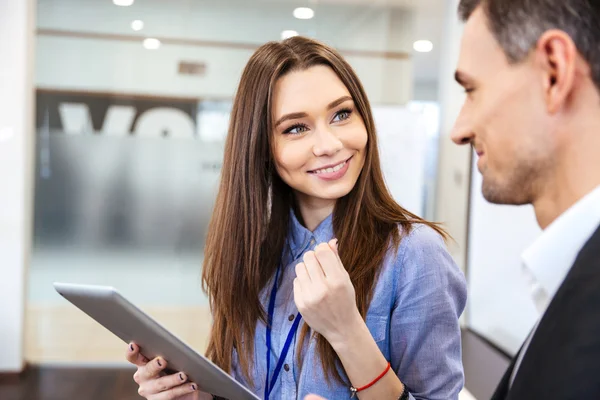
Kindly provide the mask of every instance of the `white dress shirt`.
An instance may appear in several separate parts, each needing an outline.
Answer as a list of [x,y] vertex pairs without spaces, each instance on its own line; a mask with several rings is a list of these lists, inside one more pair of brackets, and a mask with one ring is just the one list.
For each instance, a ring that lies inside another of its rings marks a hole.
[[511,386],[539,322],[539,321],[570,270],[579,252],[600,225],[600,185],[563,213],[546,228],[539,237],[522,255],[523,263],[523,274],[530,287],[532,298],[540,317],[525,342],[516,361],[510,382]]

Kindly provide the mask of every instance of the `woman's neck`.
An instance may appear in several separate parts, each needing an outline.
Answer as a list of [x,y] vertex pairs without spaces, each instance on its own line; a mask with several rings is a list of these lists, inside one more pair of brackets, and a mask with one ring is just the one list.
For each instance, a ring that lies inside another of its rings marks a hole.
[[335,206],[336,200],[320,199],[299,194],[296,195],[298,208],[305,226],[308,230],[313,231],[318,227],[320,223],[326,219],[333,211]]

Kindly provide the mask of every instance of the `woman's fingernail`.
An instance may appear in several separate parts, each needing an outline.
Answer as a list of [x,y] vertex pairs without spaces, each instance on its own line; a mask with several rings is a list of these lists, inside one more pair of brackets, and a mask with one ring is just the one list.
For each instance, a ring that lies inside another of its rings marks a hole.
[[159,358],[158,360],[157,358],[157,365],[158,363],[159,367],[162,367],[162,365]]
[[195,384],[192,384],[191,386],[193,391],[196,391],[197,389]]
[[130,349],[133,353],[134,349],[134,348],[132,344],[130,344]]
[[184,381],[183,375],[180,373],[179,376],[180,380],[183,381]]

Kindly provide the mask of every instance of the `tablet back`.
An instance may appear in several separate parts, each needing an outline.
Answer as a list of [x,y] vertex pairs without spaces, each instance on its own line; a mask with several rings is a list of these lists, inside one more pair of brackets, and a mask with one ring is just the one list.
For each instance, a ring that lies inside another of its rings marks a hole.
[[151,359],[160,356],[167,360],[169,369],[186,373],[191,381],[196,382],[202,391],[232,400],[255,400],[259,398],[209,360],[195,351],[126,299],[115,289],[111,287],[62,283],[53,283],[57,292],[107,329],[127,343],[134,342],[140,346],[145,357]]

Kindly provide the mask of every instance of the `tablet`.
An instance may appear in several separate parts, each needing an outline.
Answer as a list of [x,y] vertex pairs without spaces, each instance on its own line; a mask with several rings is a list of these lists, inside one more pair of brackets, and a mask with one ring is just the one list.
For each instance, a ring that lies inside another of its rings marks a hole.
[[74,284],[67,283],[54,283],[54,287],[58,293],[121,339],[126,343],[134,342],[141,347],[142,354],[150,360],[159,355],[168,361],[168,369],[184,372],[190,380],[198,384],[200,390],[221,397],[232,400],[255,400],[259,398],[229,375],[209,360],[195,351],[126,299],[115,289],[111,287]]

